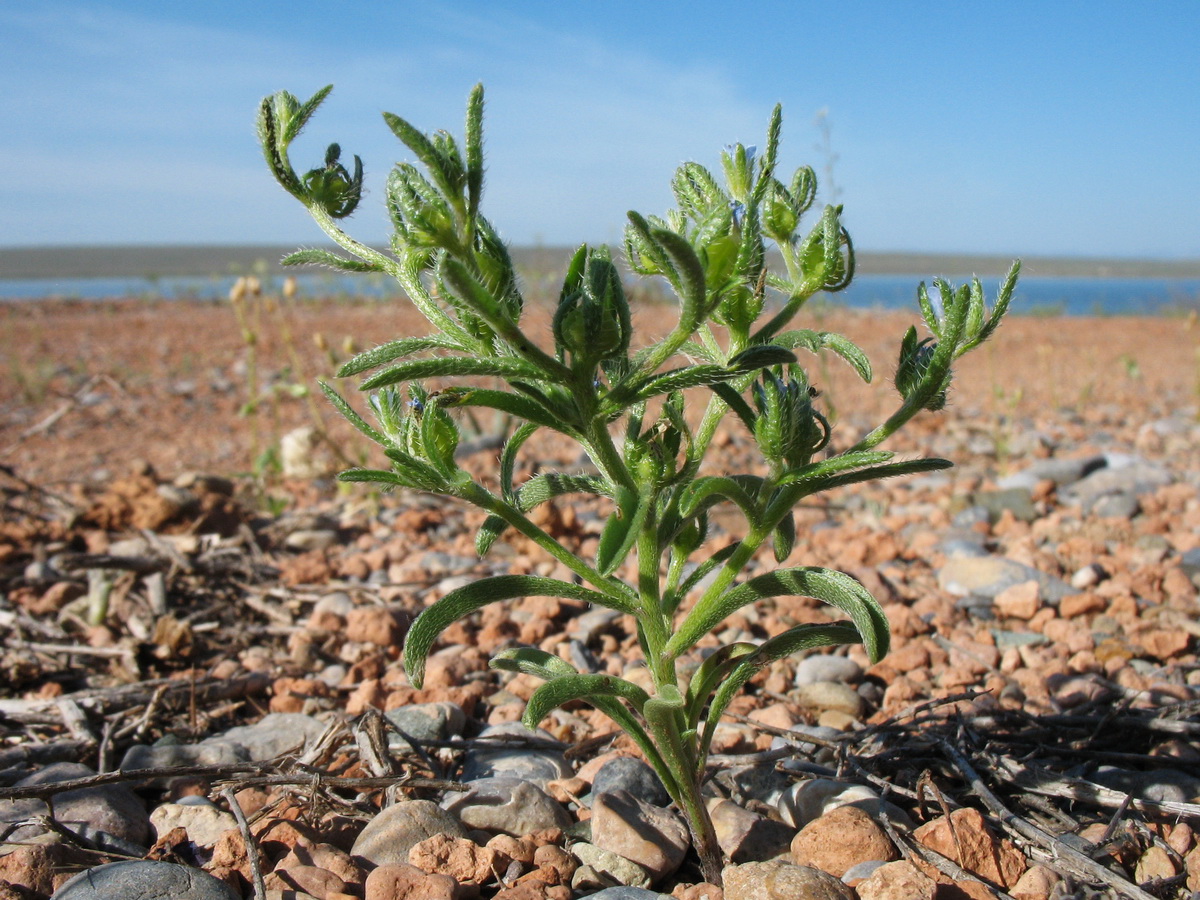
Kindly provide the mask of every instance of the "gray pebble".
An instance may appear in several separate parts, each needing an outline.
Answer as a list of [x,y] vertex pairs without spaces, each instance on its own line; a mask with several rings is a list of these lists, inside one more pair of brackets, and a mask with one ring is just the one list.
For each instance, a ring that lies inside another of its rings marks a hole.
[[407,864],[409,850],[418,843],[436,835],[444,834],[461,838],[467,837],[467,830],[454,815],[428,800],[409,800],[399,802],[383,810],[370,821],[354,842],[350,855],[361,857],[376,865],[390,865]]
[[254,725],[234,727],[213,739],[216,742],[228,742],[241,745],[250,760],[259,761],[272,759],[286,753],[298,754],[323,734],[326,726],[319,720],[301,713],[270,713]]
[[1196,803],[1200,799],[1200,779],[1177,769],[1162,769],[1151,771],[1126,770],[1110,766],[1100,766],[1092,776],[1092,780],[1107,787],[1126,792],[1136,798],[1164,802]]
[[669,900],[670,895],[664,894],[643,888],[626,885],[610,887],[589,895],[589,900]]
[[594,795],[624,790],[649,803],[659,806],[666,806],[671,803],[671,799],[654,769],[643,761],[633,757],[618,757],[607,762],[596,773],[591,790]]
[[[445,740],[453,736],[461,736],[466,723],[466,715],[460,706],[447,701],[440,701],[400,707],[388,711],[384,714],[386,719],[415,741],[436,741]],[[396,736],[391,738],[390,746],[394,749],[403,750],[409,749],[408,743]]]
[[[469,750],[465,755],[461,780],[467,782],[484,778],[505,777],[532,782],[543,788],[549,781],[571,776],[572,771],[561,751],[517,746],[499,746],[489,747],[480,745]],[[486,727],[478,737],[501,740],[505,738],[553,740],[548,733],[540,730],[532,731],[517,721]]]
[[223,882],[201,870],[162,861],[131,860],[111,863],[85,870],[63,884],[52,896],[52,900],[128,900],[132,898],[170,898],[174,900],[239,900],[238,895]]
[[[69,828],[79,831],[85,830],[114,837],[119,841],[139,845],[147,844],[150,834],[150,822],[144,805],[128,784],[117,783],[68,791],[55,795],[53,799],[55,818]],[[96,772],[83,764],[63,762],[49,765],[16,783],[17,787],[40,785],[94,776]],[[11,823],[49,812],[46,801],[37,799],[0,802],[0,823]],[[24,840],[44,831],[40,826],[26,826],[8,836],[13,840]]]
[[1061,598],[1076,592],[1065,582],[1027,565],[1002,557],[990,556],[986,557],[952,557],[938,572],[939,587],[953,595],[963,597],[970,595],[992,598],[1008,587],[1031,580],[1037,581],[1041,595],[1047,604],[1056,605]]
[[1140,510],[1140,504],[1136,495],[1128,492],[1120,492],[1103,495],[1095,499],[1089,510],[1092,515],[1101,518],[1109,518],[1132,519]]
[[827,654],[815,654],[800,661],[797,666],[795,680],[797,686],[823,682],[835,682],[845,684],[854,684],[861,680],[863,673],[862,667],[850,657]]
[[531,782],[506,777],[479,779],[469,782],[467,791],[448,792],[442,802],[442,807],[457,817],[466,828],[513,835],[518,837],[547,828],[568,829],[572,823],[572,818],[561,804]]

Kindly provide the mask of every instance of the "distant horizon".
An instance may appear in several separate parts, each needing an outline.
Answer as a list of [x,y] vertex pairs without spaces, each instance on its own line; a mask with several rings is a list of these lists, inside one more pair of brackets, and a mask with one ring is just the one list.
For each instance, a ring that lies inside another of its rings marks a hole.
[[[237,270],[245,271],[264,261],[272,274],[313,272],[314,267],[284,268],[278,262],[285,255],[301,247],[334,246],[321,241],[285,243],[195,244],[103,244],[0,247],[0,281],[80,278],[205,277]],[[1129,257],[1075,256],[1058,255],[908,252],[856,250],[859,273],[866,274],[918,275],[923,277],[976,275],[995,276],[1005,273],[1013,259],[1021,258],[1025,277],[1137,278],[1200,279],[1200,258],[1170,260]],[[509,245],[518,266],[545,271],[564,270],[574,245],[542,245]]]
[[821,179],[816,204],[845,204],[844,221],[857,246],[883,253],[1189,261],[1200,255],[1200,118],[1184,113],[1196,104],[1195,36],[1200,33],[1200,3],[1172,0],[1138,8],[1116,0],[1097,0],[1086,7],[1018,0],[998,6],[937,1],[916,6],[864,0],[828,14],[815,0],[761,0],[732,14],[718,0],[654,4],[625,0],[593,5],[536,0],[422,0],[345,11],[309,0],[211,0],[202,6],[137,0],[41,0],[34,4],[0,4],[0,51],[5,58],[0,149],[11,176],[0,185],[0,246],[291,244],[317,243],[323,238],[300,204],[274,184],[256,144],[253,120],[262,97],[283,88],[304,99],[328,83],[336,87],[291,153],[299,172],[318,165],[328,142],[362,157],[366,171],[365,198],[346,228],[367,244],[386,243],[385,180],[393,164],[411,158],[380,120],[381,110],[396,112],[423,130],[461,131],[465,98],[477,81],[487,88],[485,214],[515,247],[619,243],[627,209],[662,215],[675,204],[668,185],[676,166],[689,158],[717,171],[722,148],[734,142],[760,146],[772,107],[784,106],[781,176],[806,163]]

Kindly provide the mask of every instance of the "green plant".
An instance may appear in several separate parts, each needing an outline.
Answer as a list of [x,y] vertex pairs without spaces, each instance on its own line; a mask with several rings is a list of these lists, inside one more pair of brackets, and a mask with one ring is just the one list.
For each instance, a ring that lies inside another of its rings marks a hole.
[[[687,162],[672,180],[679,208],[661,219],[630,212],[624,247],[628,266],[644,277],[664,280],[678,299],[678,320],[665,336],[636,347],[624,282],[607,249],[581,246],[572,257],[544,347],[520,327],[524,302],[508,251],[480,209],[483,186],[482,87],[470,93],[463,144],[444,131],[426,134],[387,112],[386,123],[421,164],[399,163],[388,178],[385,203],[395,231],[387,254],[350,238],[337,223],[355,210],[362,191],[362,163],[347,169],[334,143],[321,166],[299,177],[288,160],[289,146],[328,94],[328,86],[303,104],[285,91],[263,99],[257,131],[273,174],[349,257],[321,249],[298,250],[283,262],[391,274],[434,328],[428,336],[407,336],[359,354],[341,368],[339,377],[376,370],[362,382],[375,423],[371,424],[331,387],[322,385],[331,402],[365,435],[382,446],[390,468],[348,470],[341,479],[415,489],[461,500],[489,513],[475,540],[481,555],[509,528],[527,537],[574,574],[573,582],[519,574],[485,578],[452,592],[422,612],[406,635],[403,660],[413,685],[422,684],[427,653],[446,626],[492,602],[527,596],[552,596],[594,603],[634,617],[651,689],[611,675],[578,672],[565,660],[533,648],[505,649],[491,663],[498,669],[534,674],[545,681],[528,702],[524,722],[532,728],[556,706],[583,699],[608,715],[634,739],[686,816],[707,880],[720,883],[721,853],[701,795],[707,752],[718,721],[736,692],[767,664],[809,648],[861,641],[873,661],[887,653],[890,630],[881,609],[860,583],[844,573],[813,567],[786,567],[737,581],[768,543],[782,564],[796,541],[793,507],[815,493],[858,482],[948,467],[940,458],[899,461],[877,447],[919,411],[943,408],[954,360],[992,334],[1007,306],[1019,271],[1015,263],[989,315],[979,280],[956,289],[939,280],[932,298],[922,284],[916,293],[930,338],[910,328],[902,340],[895,382],[901,396],[897,411],[851,446],[833,453],[829,425],[795,353],[831,350],[869,381],[871,365],[860,349],[838,334],[787,328],[799,310],[816,292],[841,290],[852,278],[855,256],[838,207],[826,205],[807,234],[799,229],[817,191],[812,169],[799,168],[786,183],[775,174],[782,113],[775,108],[762,155],[738,143],[721,155],[725,186],[705,167]],[[718,648],[681,685],[680,662],[727,617],[747,604],[786,594],[813,597],[846,612],[850,622],[796,626],[757,645],[745,642]],[[613,506],[592,559],[581,558],[529,519],[533,508],[573,493],[604,497]],[[472,407],[498,409],[520,422],[501,451],[498,478],[490,487],[456,465],[460,434],[453,412]],[[597,474],[541,473],[518,485],[514,476],[522,449],[538,429],[551,429],[576,441],[594,461]],[[749,430],[763,456],[762,474],[720,473],[708,455],[718,426],[731,413]],[[708,535],[708,511],[723,501],[737,504],[749,524],[745,538],[693,560]],[[708,397],[699,420],[687,415],[686,391]],[[508,391],[453,382],[481,378],[500,379]],[[767,243],[776,246],[784,270],[768,270]],[[437,391],[425,386],[425,379],[450,380]]]

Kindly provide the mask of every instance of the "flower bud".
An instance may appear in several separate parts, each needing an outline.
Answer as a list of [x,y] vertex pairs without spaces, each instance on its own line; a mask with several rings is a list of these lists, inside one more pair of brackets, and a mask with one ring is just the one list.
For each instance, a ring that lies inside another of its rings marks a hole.
[[784,381],[781,368],[764,371],[762,379],[753,385],[753,397],[759,414],[755,420],[753,429],[756,441],[766,458],[774,463],[783,462],[794,468],[808,464],[812,456],[828,443],[830,430],[827,420],[813,405],[814,391],[809,385],[803,370],[789,367],[788,380]]
[[601,360],[624,354],[628,349],[631,333],[630,312],[618,271],[611,261],[606,250],[593,250],[585,245],[578,250],[569,267],[553,322],[554,335],[560,350],[571,354],[573,362],[591,367]]

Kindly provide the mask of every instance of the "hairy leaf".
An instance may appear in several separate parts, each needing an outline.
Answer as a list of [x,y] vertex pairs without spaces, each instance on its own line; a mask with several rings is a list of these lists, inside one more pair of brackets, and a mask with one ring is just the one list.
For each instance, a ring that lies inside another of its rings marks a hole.
[[692,610],[667,644],[664,653],[671,658],[677,657],[695,644],[703,636],[713,630],[727,617],[743,607],[768,597],[793,595],[813,597],[838,608],[849,614],[860,634],[871,661],[878,661],[887,652],[890,636],[887,619],[878,604],[862,584],[850,576],[830,569],[809,567],[783,569],[758,576],[713,598],[703,598]]
[[451,592],[424,610],[413,623],[406,636],[403,655],[405,669],[412,684],[419,688],[423,683],[426,657],[435,640],[452,623],[493,602],[520,597],[539,596],[574,599],[614,609],[625,614],[635,614],[637,608],[627,599],[619,598],[585,587],[546,577],[526,575],[503,575],[482,579]]

